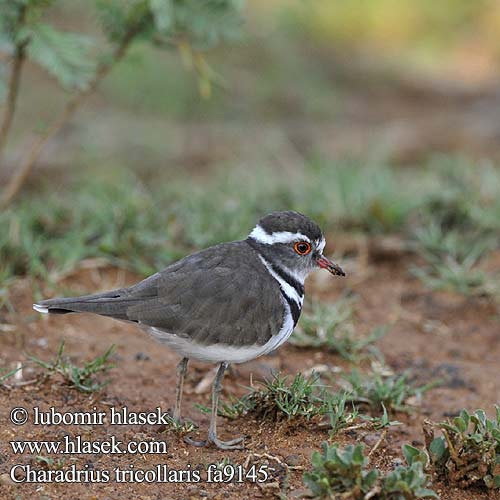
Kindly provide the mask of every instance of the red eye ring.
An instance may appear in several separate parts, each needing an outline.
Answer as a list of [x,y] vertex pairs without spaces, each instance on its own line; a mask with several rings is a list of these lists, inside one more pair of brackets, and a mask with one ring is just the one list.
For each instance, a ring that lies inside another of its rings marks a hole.
[[306,255],[310,253],[311,251],[311,245],[309,242],[303,241],[299,241],[294,244],[294,249],[297,254],[302,255]]

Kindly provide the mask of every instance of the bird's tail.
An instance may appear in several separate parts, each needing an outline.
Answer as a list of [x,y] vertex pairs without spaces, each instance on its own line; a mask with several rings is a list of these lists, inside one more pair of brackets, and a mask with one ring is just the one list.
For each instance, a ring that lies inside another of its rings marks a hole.
[[127,320],[127,308],[136,301],[127,293],[125,288],[107,292],[70,298],[56,298],[42,301],[33,305],[33,309],[41,313],[61,314],[86,312]]

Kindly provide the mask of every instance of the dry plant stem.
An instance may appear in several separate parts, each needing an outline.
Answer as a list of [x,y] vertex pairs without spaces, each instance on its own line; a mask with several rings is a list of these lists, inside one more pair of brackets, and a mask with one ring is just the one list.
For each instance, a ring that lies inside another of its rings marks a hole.
[[368,455],[370,457],[376,452],[382,443],[385,439],[387,435],[387,429],[384,429],[379,439],[370,451]]
[[[12,59],[12,68],[9,80],[5,107],[0,127],[0,158],[9,133],[15,111],[22,68],[26,58],[26,48],[28,44],[28,39],[22,42],[17,44]],[[25,12],[24,8],[20,15],[19,21],[21,25],[24,20]]]
[[12,201],[16,196],[28,178],[41,152],[46,145],[63,127],[90,94],[94,92],[101,81],[110,71],[124,56],[131,42],[140,28],[140,23],[137,23],[127,32],[109,60],[99,65],[93,78],[85,89],[77,93],[73,98],[69,100],[61,113],[50,126],[43,135],[36,140],[22,160],[19,168],[7,185],[0,201],[0,209],[5,209]]

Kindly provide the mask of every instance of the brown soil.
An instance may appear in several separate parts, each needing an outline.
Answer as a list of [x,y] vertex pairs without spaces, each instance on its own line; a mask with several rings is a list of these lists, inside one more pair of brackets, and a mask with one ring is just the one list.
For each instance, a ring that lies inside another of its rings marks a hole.
[[[159,425],[125,426],[93,425],[41,427],[30,423],[17,427],[9,421],[9,412],[15,406],[46,409],[52,405],[59,411],[109,411],[110,406],[125,406],[134,411],[150,411],[159,406],[165,411],[173,406],[177,355],[161,347],[134,326],[90,315],[40,316],[31,311],[32,291],[28,282],[19,282],[12,289],[12,300],[19,312],[4,317],[16,330],[0,333],[0,366],[15,366],[16,361],[25,361],[27,352],[46,360],[53,359],[61,339],[66,341],[65,352],[77,365],[100,354],[112,344],[116,344],[115,367],[110,373],[111,382],[99,393],[86,395],[66,386],[57,378],[0,390],[0,498],[130,498],[151,499],[210,498],[219,499],[270,498],[281,491],[284,498],[296,498],[303,491],[302,472],[309,465],[311,455],[328,436],[328,432],[307,425],[291,426],[257,422],[248,416],[234,421],[219,419],[220,438],[246,434],[246,450],[224,452],[214,448],[194,448]],[[350,279],[327,280],[328,276],[313,276],[307,291],[325,301],[334,300],[348,287],[358,294],[357,311],[359,328],[370,329],[375,325],[392,324],[390,332],[377,343],[389,366],[397,373],[410,368],[421,382],[444,376],[446,384],[427,393],[414,413],[395,415],[402,425],[392,428],[380,447],[371,457],[371,463],[387,472],[401,457],[401,444],[407,442],[423,446],[421,424],[424,419],[442,420],[464,408],[471,410],[484,407],[491,416],[494,404],[500,401],[499,365],[500,353],[498,309],[489,302],[445,293],[431,293],[407,273],[408,256],[361,265],[360,259],[352,261]],[[158,464],[167,464],[170,469],[187,470],[228,459],[234,464],[242,464],[254,454],[253,462],[275,468],[265,485],[250,483],[140,483],[10,484],[7,475],[14,463],[44,467],[27,454],[14,455],[8,445],[11,440],[59,440],[64,434],[81,435],[83,439],[102,440],[114,435],[121,441],[156,439],[168,441],[168,455],[76,455],[66,459],[63,468],[75,463],[78,469],[111,470],[118,466],[124,469],[152,469]],[[277,353],[240,366],[225,377],[224,396],[243,394],[251,381],[261,379],[274,370],[292,374],[309,370],[318,365],[349,368],[348,364],[336,355],[286,345]],[[199,425],[198,437],[203,437],[209,419],[195,407],[195,403],[209,405],[209,390],[197,395],[195,389],[211,367],[192,362],[187,376],[183,413]],[[76,293],[88,289],[104,289],[135,281],[133,276],[111,269],[90,269],[66,278],[64,285]],[[444,500],[496,499],[500,495],[478,490],[460,490],[435,481],[434,487]],[[379,438],[373,431],[362,430],[336,436],[334,441],[345,443],[363,442],[369,450]],[[33,373],[24,369],[23,380],[33,379]]]

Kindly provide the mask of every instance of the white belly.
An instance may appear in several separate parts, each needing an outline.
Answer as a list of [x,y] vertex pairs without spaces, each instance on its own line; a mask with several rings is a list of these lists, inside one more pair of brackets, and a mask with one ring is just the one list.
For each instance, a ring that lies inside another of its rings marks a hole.
[[242,363],[251,360],[268,353],[277,348],[287,340],[292,332],[294,327],[293,319],[288,303],[283,299],[285,310],[283,326],[277,334],[271,337],[267,343],[263,345],[253,344],[255,345],[238,347],[221,344],[204,345],[193,342],[188,339],[166,332],[154,327],[141,326],[159,342],[165,344],[183,357],[211,363],[218,363],[224,361],[231,363]]

